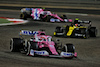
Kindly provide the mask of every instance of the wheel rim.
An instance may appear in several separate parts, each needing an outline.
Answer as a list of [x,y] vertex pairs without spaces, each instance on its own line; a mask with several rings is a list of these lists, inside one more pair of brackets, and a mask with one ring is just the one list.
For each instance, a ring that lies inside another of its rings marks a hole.
[[26,55],[29,55],[30,53],[30,42],[28,42],[28,46]]
[[10,50],[12,53],[13,49],[13,39],[11,39],[10,44]]

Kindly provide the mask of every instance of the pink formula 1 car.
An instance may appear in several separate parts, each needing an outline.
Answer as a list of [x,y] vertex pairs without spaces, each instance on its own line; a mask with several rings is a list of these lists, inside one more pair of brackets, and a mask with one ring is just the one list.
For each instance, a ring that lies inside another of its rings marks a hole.
[[[62,43],[59,42],[59,38],[57,41],[57,42],[52,41],[52,37],[47,35],[46,36],[44,31],[33,31],[25,30],[21,30],[20,34],[21,37],[19,38],[11,38],[10,45],[10,51],[13,52],[23,52],[27,54],[25,55],[34,56],[42,56],[55,57],[59,57],[70,58],[77,57],[77,52],[76,54],[75,49],[74,45],[69,43],[70,44],[66,44],[63,46],[62,47]],[[27,39],[23,38],[21,35],[28,35],[32,38]]]
[[66,15],[58,16],[57,14],[51,13],[51,11],[46,10],[42,8],[22,8],[21,11],[20,18],[23,19],[27,20],[27,18],[32,18],[34,20],[39,20],[49,22],[72,22],[72,19],[68,19]]

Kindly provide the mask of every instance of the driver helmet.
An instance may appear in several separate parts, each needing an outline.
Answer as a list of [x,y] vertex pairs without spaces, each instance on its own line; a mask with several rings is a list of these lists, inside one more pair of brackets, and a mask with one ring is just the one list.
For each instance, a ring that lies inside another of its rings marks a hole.
[[75,20],[79,20],[79,18],[75,18]]

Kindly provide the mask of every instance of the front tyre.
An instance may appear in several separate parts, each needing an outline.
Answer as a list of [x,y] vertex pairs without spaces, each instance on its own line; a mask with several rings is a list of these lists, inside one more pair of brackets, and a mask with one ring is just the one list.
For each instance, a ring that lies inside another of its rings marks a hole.
[[62,27],[58,26],[57,26],[55,30],[55,32],[59,33],[63,33],[63,31]]
[[37,42],[29,41],[28,44],[27,51],[26,55],[30,55],[30,50],[33,49],[34,50],[38,50],[38,43]]
[[45,19],[47,19],[44,21],[49,22],[50,22],[51,16],[49,15],[47,15]]
[[[62,36],[63,34],[63,28],[59,26],[58,25],[55,29],[54,36]],[[58,35],[59,34],[61,35]]]
[[68,52],[73,53],[75,52],[75,49],[74,45],[69,43],[69,44],[64,45],[63,50],[64,52]]
[[[63,52],[74,53],[75,53],[75,49],[74,45],[69,43],[70,44],[65,44],[63,48],[62,49]],[[74,55],[70,57],[66,57],[70,59],[71,59],[75,56]]]

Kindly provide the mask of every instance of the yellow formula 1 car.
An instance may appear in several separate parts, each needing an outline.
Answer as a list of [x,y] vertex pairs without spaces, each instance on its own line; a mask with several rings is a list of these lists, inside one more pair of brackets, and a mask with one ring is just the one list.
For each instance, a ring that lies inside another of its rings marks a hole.
[[91,21],[77,21],[79,22],[74,24],[73,22],[73,24],[64,26],[64,28],[59,26],[57,26],[54,32],[54,36],[58,36],[71,37],[78,37],[87,38],[92,37],[96,37],[97,33],[97,31],[96,27],[92,27],[91,25]]

